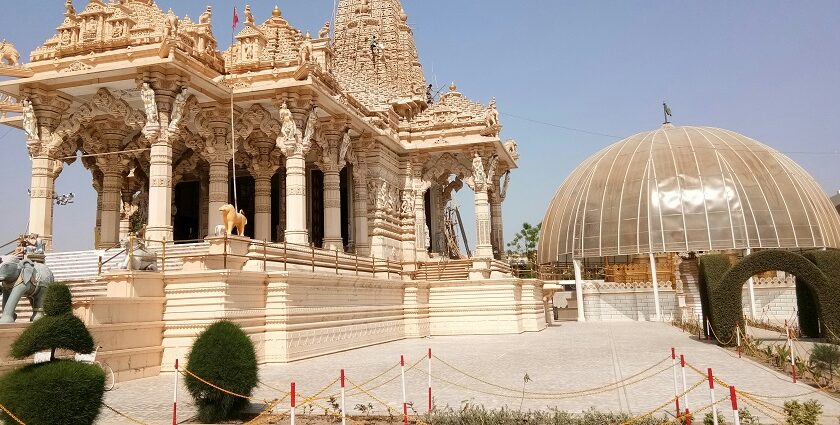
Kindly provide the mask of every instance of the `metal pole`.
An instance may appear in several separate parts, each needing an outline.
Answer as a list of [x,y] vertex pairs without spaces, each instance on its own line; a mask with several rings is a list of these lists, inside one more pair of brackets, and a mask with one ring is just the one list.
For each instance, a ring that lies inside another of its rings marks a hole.
[[683,393],[683,404],[686,410],[687,415],[689,411],[688,404],[688,390],[686,378],[685,365],[685,360],[684,355],[680,354],[680,364],[682,373]]
[[401,355],[400,360],[401,371],[402,385],[403,405],[404,421],[404,425],[408,425],[407,404],[406,390],[405,379],[405,368],[404,355]]
[[674,347],[671,348],[672,364],[673,375],[674,385],[675,403],[676,415],[678,418],[681,413],[680,404],[680,400],[678,387],[677,368],[676,353]]
[[345,397],[345,370],[341,369],[340,373],[341,397],[341,418],[342,425],[346,425],[346,420]]
[[172,421],[172,425],[177,425],[177,402],[178,384],[179,366],[179,362],[177,358],[175,361],[175,382],[173,390],[173,408]]
[[576,297],[578,316],[578,322],[585,322],[584,302],[583,291],[583,283],[581,275],[581,265],[580,260],[574,258],[573,263],[575,280],[576,288]]
[[[756,307],[755,300],[754,281],[752,275],[747,281],[750,303],[751,319],[756,321]],[[744,257],[748,256],[752,253],[750,248],[746,248],[744,251]]]
[[735,386],[730,386],[730,397],[733,413],[733,420],[735,425],[740,425],[740,420],[738,407],[737,402],[737,392]]
[[660,304],[657,273],[656,264],[655,258],[653,253],[649,253],[649,257],[652,276],[652,280],[654,299],[655,317],[655,321],[661,321]]

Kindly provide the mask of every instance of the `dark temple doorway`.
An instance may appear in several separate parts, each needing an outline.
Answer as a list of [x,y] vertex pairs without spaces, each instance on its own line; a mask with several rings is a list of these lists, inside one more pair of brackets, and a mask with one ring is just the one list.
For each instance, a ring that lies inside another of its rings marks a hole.
[[173,235],[174,241],[187,241],[199,239],[199,195],[200,189],[199,182],[195,181],[178,183],[174,188],[173,199]]

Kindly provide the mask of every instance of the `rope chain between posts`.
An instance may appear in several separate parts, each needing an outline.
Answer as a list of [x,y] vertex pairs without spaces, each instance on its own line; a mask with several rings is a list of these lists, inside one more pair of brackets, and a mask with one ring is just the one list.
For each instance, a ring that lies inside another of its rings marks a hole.
[[396,410],[386,403],[374,395],[369,391],[356,384],[352,380],[348,379],[347,380],[351,385],[352,388],[362,392],[356,394],[362,394],[366,395],[372,399],[385,407],[390,414],[392,411],[396,412]]
[[643,370],[618,381],[601,386],[592,388],[567,392],[555,393],[548,393],[528,391],[523,391],[515,388],[507,387],[490,382],[468,373],[460,369],[445,361],[439,357],[435,356],[434,358],[450,368],[468,377],[484,384],[504,390],[514,392],[520,395],[527,394],[540,396],[559,397],[600,390],[608,387],[621,386],[624,382],[629,381],[637,377],[646,373],[672,358],[669,356]]
[[[517,394],[506,394],[479,390],[446,379],[438,375],[432,374],[431,376],[435,379],[453,386],[473,392],[499,397],[515,399],[542,400],[557,400],[574,398],[598,394],[614,390],[620,387],[625,387],[633,385],[652,378],[672,369],[672,365],[667,365],[666,367],[649,376],[630,382],[623,382],[619,385],[594,391],[584,392],[569,395],[557,396],[537,396],[523,397],[521,391]],[[428,372],[419,372],[424,375],[428,376]]]
[[130,416],[114,408],[103,402],[102,405],[111,411],[120,416],[134,423],[141,425],[148,425],[148,423],[144,422],[143,421]]
[[0,404],[0,409],[20,425],[26,425],[23,421],[16,416],[8,409],[4,406],[5,405]]
[[704,411],[721,402],[725,401],[729,397],[725,397],[713,403],[709,403],[694,411],[688,413],[684,413],[674,418],[660,424],[661,425],[667,425],[679,423],[685,420],[690,415],[693,419],[695,415],[696,415]]
[[227,394],[252,401],[261,401],[267,404],[270,403],[266,400],[261,400],[254,397],[243,395],[226,389],[216,385],[198,376],[189,370],[185,368],[179,370],[179,372],[186,376],[188,375],[213,388]]
[[[741,399],[746,405],[755,408],[759,412],[763,414],[778,424],[782,424],[783,422],[777,418],[777,417],[763,409],[759,403],[757,403],[757,400],[745,397]],[[784,413],[783,416],[784,418]]]
[[[735,335],[731,335],[729,341],[725,343],[719,338],[714,330],[714,327],[709,322],[709,328],[710,332],[715,339],[720,345],[724,346],[728,346],[734,341],[736,337]],[[736,324],[736,328],[738,327]]]
[[306,396],[303,397],[303,401],[298,406],[303,406],[311,403],[315,401],[315,400],[319,400],[319,396],[339,381],[341,379],[337,378],[326,385],[310,396],[306,397]]
[[620,425],[628,425],[633,423],[637,421],[651,416],[657,412],[664,409],[668,406],[672,404],[675,400],[682,397],[695,389],[705,381],[700,380],[689,388],[683,392],[673,397],[651,410],[641,415],[635,416],[625,421]]
[[[260,419],[266,416],[268,412],[273,412],[274,408],[282,402],[282,400],[276,400],[269,403],[267,408],[263,410],[260,414],[251,420],[243,424],[246,425],[256,425]],[[284,412],[277,415],[271,414],[270,416],[274,419],[280,419],[284,416],[290,412]]]

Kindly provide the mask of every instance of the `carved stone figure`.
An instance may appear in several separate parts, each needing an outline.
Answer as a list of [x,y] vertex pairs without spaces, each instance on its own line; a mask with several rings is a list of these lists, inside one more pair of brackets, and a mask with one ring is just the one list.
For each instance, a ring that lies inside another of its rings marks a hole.
[[319,32],[318,35],[319,40],[320,39],[326,38],[329,36],[331,28],[331,24],[328,20]]
[[487,180],[487,176],[484,168],[483,161],[481,157],[478,153],[475,153],[472,163],[473,171],[473,180],[476,187],[482,186],[486,184]]
[[246,5],[244,11],[245,19],[245,23],[248,24],[253,24],[254,22],[254,18],[251,10],[250,5]]
[[229,204],[226,204],[219,208],[227,234],[232,236],[234,228],[237,230],[238,235],[243,236],[247,220],[242,209],[237,213],[234,206]]
[[147,249],[141,238],[129,238],[125,242],[124,246],[126,250],[126,256],[116,269],[120,270],[157,271],[157,258],[156,253]]
[[494,98],[490,100],[489,108],[485,114],[485,123],[486,127],[490,128],[494,128],[499,126],[499,114],[496,105],[496,99]]
[[508,139],[504,144],[505,148],[514,160],[518,160],[519,159],[518,146],[517,142],[513,139]]
[[170,118],[169,129],[176,129],[180,123],[183,117],[184,113],[184,109],[187,101],[188,95],[188,89],[184,86],[179,92],[175,99],[173,103],[173,109]]
[[144,104],[145,111],[148,124],[158,124],[159,122],[158,111],[154,91],[151,87],[148,82],[144,82],[141,89],[141,98]]
[[407,190],[402,192],[402,196],[400,209],[400,213],[405,215],[409,215],[413,214],[414,210],[414,197],[412,191]]
[[22,104],[22,108],[23,128],[27,134],[29,139],[39,139],[38,124],[37,119],[35,113],[34,108],[29,98],[24,98]]
[[199,24],[207,24],[207,25],[211,24],[212,18],[212,6],[207,6],[206,10],[200,15],[199,20]]
[[424,246],[427,250],[431,245],[430,236],[430,230],[428,226],[428,224],[424,223]]
[[74,8],[72,0],[66,0],[65,3],[66,12],[65,10],[65,16],[75,16],[76,12],[75,8]]
[[301,66],[308,63],[312,60],[313,50],[311,39],[311,35],[307,32],[305,36],[303,41],[302,41],[298,50],[298,61]]
[[306,124],[303,137],[302,142],[306,147],[311,146],[312,140],[314,138],[315,134],[318,117],[317,112],[317,106],[313,106],[313,108],[310,112],[307,118]]
[[4,39],[0,45],[0,61],[9,66],[19,66],[20,55],[14,45],[8,42]]
[[166,16],[165,25],[164,38],[176,38],[178,34],[180,22],[179,20],[172,10],[170,9]]
[[33,314],[29,321],[37,320],[43,316],[43,303],[47,287],[54,282],[53,274],[46,265],[28,260],[22,260],[13,256],[2,256],[0,260],[0,283],[2,283],[2,315],[0,319],[0,323],[13,323],[17,316],[14,311],[22,297],[28,298],[32,307]]
[[338,163],[344,163],[347,159],[348,152],[351,146],[350,130],[348,129],[343,135],[339,150]]

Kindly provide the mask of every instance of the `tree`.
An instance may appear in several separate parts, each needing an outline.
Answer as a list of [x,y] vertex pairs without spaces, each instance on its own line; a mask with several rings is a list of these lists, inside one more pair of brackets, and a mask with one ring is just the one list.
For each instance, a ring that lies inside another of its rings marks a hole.
[[537,246],[541,227],[541,223],[534,226],[524,221],[521,229],[507,245],[507,253],[509,258],[514,259],[518,257],[522,259],[526,262],[525,266],[533,271],[537,262]]

